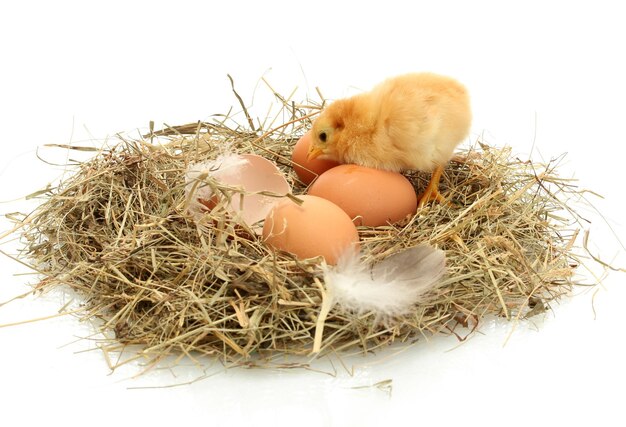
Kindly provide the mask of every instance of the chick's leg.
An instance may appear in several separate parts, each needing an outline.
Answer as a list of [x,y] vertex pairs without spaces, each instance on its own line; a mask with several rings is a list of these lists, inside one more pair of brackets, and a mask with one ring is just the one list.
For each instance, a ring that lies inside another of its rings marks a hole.
[[444,202],[448,202],[441,194],[438,189],[440,180],[443,172],[444,168],[443,166],[438,166],[433,172],[429,183],[423,193],[419,196],[418,201],[418,208],[423,208],[425,204],[431,201]]

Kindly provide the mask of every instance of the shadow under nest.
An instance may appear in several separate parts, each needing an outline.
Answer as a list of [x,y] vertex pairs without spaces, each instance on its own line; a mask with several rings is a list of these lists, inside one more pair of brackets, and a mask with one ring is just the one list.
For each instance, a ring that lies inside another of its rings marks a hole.
[[[113,147],[98,150],[93,157],[76,165],[73,173],[44,195],[38,208],[23,219],[25,246],[23,256],[42,275],[36,289],[45,291],[59,286],[68,287],[80,296],[83,307],[80,318],[95,319],[105,338],[103,348],[113,352],[138,344],[142,356],[157,360],[170,355],[210,355],[233,365],[278,354],[308,355],[312,351],[316,325],[325,290],[319,259],[298,260],[288,254],[272,252],[253,231],[228,219],[222,203],[198,221],[188,214],[184,172],[190,164],[214,158],[226,149],[239,153],[255,153],[274,161],[289,180],[295,196],[306,191],[290,167],[291,148],[311,123],[304,119],[277,133],[250,132],[218,123],[201,123],[171,128],[136,139],[120,138]],[[374,314],[354,314],[335,307],[325,319],[320,354],[351,351],[368,352],[396,341],[403,342],[438,333],[456,333],[457,326],[470,334],[484,318],[495,315],[513,320],[530,317],[546,310],[551,302],[572,290],[574,270],[579,263],[572,250],[577,233],[577,217],[566,204],[578,194],[576,188],[556,174],[554,163],[539,164],[514,158],[508,148],[499,149],[478,143],[457,153],[445,170],[440,189],[452,204],[430,204],[402,223],[381,227],[358,227],[365,261],[373,264],[402,249],[428,242],[446,252],[447,274],[422,305],[416,306],[411,314],[383,325],[376,323]],[[428,175],[420,173],[405,174],[419,194],[427,183]],[[219,188],[226,197],[238,197],[239,189]]]

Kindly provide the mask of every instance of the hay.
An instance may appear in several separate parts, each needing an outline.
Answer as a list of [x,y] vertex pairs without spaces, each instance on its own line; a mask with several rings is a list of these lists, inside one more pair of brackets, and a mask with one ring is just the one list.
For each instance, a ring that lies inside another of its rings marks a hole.
[[[42,205],[21,221],[26,245],[23,257],[43,275],[37,288],[47,290],[66,285],[82,297],[84,319],[96,320],[105,339],[102,348],[107,353],[138,344],[140,355],[157,361],[169,355],[208,355],[236,365],[277,354],[310,355],[325,290],[318,259],[299,261],[286,254],[272,252],[249,230],[228,220],[223,203],[198,222],[187,213],[184,173],[189,164],[215,157],[227,148],[239,153],[257,153],[277,163],[291,182],[296,196],[305,190],[288,163],[292,147],[309,126],[317,108],[285,103],[282,120],[289,125],[260,124],[271,132],[242,129],[227,116],[220,121],[171,127],[134,139],[120,136],[115,145],[98,152],[94,157],[79,164],[73,174],[43,195]],[[544,165],[514,158],[509,148],[500,149],[478,143],[462,151],[449,163],[442,181],[442,193],[455,203],[430,205],[404,223],[382,227],[358,229],[367,261],[381,260],[400,249],[428,242],[447,252],[448,274],[423,306],[416,307],[413,313],[387,325],[374,324],[372,314],[358,316],[334,309],[328,314],[319,346],[320,354],[353,350],[367,352],[387,345],[439,333],[456,333],[462,326],[468,334],[487,317],[497,316],[513,320],[531,317],[548,309],[551,302],[572,291],[574,270],[579,262],[572,250],[577,233],[576,216],[566,205],[578,192],[569,181],[558,177],[552,162]],[[425,173],[406,174],[419,193],[428,181]],[[238,197],[237,189],[211,184],[228,197]]]

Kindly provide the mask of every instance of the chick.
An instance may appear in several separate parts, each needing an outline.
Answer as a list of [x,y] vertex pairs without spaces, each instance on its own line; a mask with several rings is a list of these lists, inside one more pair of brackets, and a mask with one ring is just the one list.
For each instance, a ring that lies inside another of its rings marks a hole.
[[392,171],[416,170],[432,172],[430,181],[425,191],[419,197],[419,208],[432,200],[445,201],[437,188],[446,163],[451,159],[454,149],[467,136],[471,122],[470,98],[465,87],[452,78],[430,73],[412,73],[388,79],[369,92],[336,101],[323,110],[312,126],[313,139],[308,154],[309,159],[318,158]]

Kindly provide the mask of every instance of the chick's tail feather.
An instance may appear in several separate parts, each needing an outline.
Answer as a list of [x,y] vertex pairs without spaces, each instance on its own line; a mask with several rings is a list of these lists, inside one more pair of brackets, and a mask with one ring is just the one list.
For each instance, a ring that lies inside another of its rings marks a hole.
[[324,266],[324,277],[328,295],[332,302],[345,310],[361,314],[373,311],[382,320],[405,315],[421,302],[426,294],[435,287],[445,272],[446,257],[443,251],[428,245],[419,245],[393,255],[371,267],[366,265],[361,261],[359,252],[346,252],[339,260],[336,266]]

